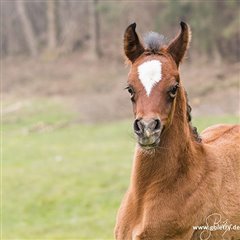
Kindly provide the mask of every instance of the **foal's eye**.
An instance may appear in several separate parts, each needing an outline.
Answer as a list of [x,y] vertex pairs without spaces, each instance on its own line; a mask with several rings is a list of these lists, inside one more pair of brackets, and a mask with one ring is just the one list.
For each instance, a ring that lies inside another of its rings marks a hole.
[[130,94],[132,102],[134,99],[134,94],[135,94],[134,90],[132,86],[128,86],[124,89],[128,89],[127,90]]
[[178,83],[176,84],[170,88],[169,93],[169,94],[171,98],[175,98],[177,91],[178,87],[179,89],[179,84]]

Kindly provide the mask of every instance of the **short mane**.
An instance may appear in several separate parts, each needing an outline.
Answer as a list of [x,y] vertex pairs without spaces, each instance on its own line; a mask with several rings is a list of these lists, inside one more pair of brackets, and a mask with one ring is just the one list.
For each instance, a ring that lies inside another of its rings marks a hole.
[[192,119],[191,113],[192,109],[190,105],[189,104],[187,92],[185,90],[185,95],[187,102],[187,118],[189,123],[194,137],[197,142],[201,142],[202,141],[201,137],[198,132],[196,127],[193,126],[191,121]]
[[160,33],[152,32],[148,32],[144,37],[144,42],[146,51],[153,53],[158,53],[164,45],[165,44],[165,40],[164,36],[159,34]]

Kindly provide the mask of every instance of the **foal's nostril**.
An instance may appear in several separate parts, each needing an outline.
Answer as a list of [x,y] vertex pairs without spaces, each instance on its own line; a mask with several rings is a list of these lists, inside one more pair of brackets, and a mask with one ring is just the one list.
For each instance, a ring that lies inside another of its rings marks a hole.
[[156,124],[154,130],[157,131],[155,130],[160,130],[161,126],[160,120],[158,118],[157,120],[156,118],[155,123]]
[[139,134],[143,131],[142,130],[141,124],[139,119],[136,119],[134,122],[133,128],[134,128],[135,133]]
[[161,124],[159,119],[155,119],[153,120],[152,120],[149,122],[148,123],[146,126],[146,128],[152,131],[153,132],[158,131],[156,130],[160,130]]

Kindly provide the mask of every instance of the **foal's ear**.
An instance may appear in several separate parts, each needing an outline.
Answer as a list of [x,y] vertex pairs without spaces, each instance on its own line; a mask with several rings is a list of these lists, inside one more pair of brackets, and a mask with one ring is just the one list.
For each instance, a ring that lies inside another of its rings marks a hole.
[[175,39],[171,42],[167,48],[167,51],[170,53],[177,65],[178,67],[179,65],[179,64],[183,58],[186,51],[188,47],[189,43],[191,39],[191,32],[189,27],[186,23],[182,22],[180,23],[181,27],[181,31]]
[[126,30],[124,36],[124,48],[125,54],[130,61],[133,62],[143,53],[145,49],[144,48],[140,41],[138,36],[135,30],[136,28],[136,23],[132,23],[134,24],[129,25]]

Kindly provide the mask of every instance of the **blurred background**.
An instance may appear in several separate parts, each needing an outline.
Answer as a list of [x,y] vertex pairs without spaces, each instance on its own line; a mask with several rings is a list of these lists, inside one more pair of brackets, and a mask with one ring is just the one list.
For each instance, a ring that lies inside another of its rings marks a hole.
[[164,35],[167,43],[179,32],[179,21],[186,21],[192,29],[192,39],[191,46],[181,67],[181,78],[186,88],[193,111],[193,121],[200,131],[214,123],[239,123],[240,45],[240,0],[220,1],[106,1],[102,0],[74,1],[69,0],[53,1],[39,1],[1,0],[1,55],[3,155],[2,170],[2,239],[113,239],[113,228],[118,207],[128,185],[135,142],[132,130],[132,111],[128,93],[124,89],[126,85],[128,67],[124,64],[123,43],[123,34],[127,26],[133,22],[137,22],[137,31],[142,36],[149,31],[155,31]]

